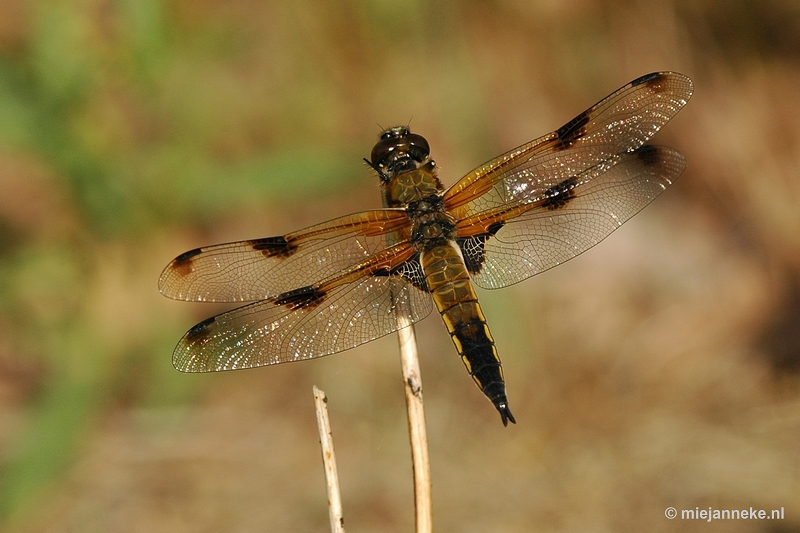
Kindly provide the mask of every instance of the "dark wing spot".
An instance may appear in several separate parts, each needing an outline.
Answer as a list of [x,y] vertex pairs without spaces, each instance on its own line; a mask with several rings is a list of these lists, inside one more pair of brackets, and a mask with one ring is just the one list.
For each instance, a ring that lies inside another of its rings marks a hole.
[[399,276],[411,284],[416,288],[424,292],[429,292],[425,276],[418,258],[412,258],[391,269],[384,268],[378,269],[372,272],[372,276]]
[[643,164],[650,166],[657,164],[662,160],[661,152],[658,147],[651,145],[644,145],[634,151],[634,153]]
[[663,86],[664,74],[657,72],[653,73],[642,76],[631,82],[630,86],[635,87],[641,85],[645,85],[656,93],[659,93],[663,91]]
[[303,309],[310,309],[320,305],[325,298],[326,293],[317,289],[312,285],[285,292],[269,300],[274,303],[285,307],[290,310]]
[[200,254],[203,250],[200,248],[196,248],[180,255],[173,260],[172,268],[178,275],[183,276],[190,274],[193,270],[192,262],[193,258]]
[[193,327],[187,332],[186,337],[187,342],[194,345],[198,344],[202,344],[207,340],[209,333],[209,328],[215,321],[215,317],[211,317],[199,323]]
[[571,177],[546,190],[543,195],[545,199],[541,205],[548,210],[553,210],[565,207],[575,196],[574,190],[577,185],[577,177]]
[[462,252],[467,269],[470,274],[476,274],[480,272],[485,261],[485,244],[487,240],[493,236],[504,226],[504,222],[496,222],[489,226],[487,232],[466,238],[455,239]]
[[292,243],[282,236],[271,237],[252,240],[248,242],[254,250],[261,251],[265,257],[287,257],[293,254],[298,249],[297,245]]
[[179,255],[175,260],[175,263],[182,263],[190,260],[194,257],[198,255],[203,251],[200,247],[195,249],[191,250]]
[[560,143],[558,148],[565,149],[569,147],[584,135],[586,127],[589,121],[589,116],[588,111],[585,111],[563,126],[556,131],[557,136]]

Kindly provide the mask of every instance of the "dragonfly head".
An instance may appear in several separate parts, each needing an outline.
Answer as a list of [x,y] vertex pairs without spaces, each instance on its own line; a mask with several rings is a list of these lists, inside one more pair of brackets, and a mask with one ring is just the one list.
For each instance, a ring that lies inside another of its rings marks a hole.
[[371,158],[367,163],[378,173],[382,180],[388,181],[397,174],[415,169],[428,160],[430,153],[430,146],[424,137],[411,133],[407,126],[399,126],[385,130],[372,150]]

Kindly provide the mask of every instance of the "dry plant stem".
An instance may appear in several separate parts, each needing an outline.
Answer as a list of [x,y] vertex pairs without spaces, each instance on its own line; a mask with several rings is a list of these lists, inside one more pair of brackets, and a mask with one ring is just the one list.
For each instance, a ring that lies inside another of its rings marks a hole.
[[431,482],[427,435],[424,414],[422,384],[414,330],[412,326],[405,317],[398,317],[398,323],[402,326],[398,331],[405,390],[412,458],[412,463],[415,495],[416,533],[432,533],[432,509]]
[[314,386],[313,389],[315,406],[327,486],[329,513],[332,533],[344,533],[343,515],[334,450],[327,409],[327,397],[323,391]]

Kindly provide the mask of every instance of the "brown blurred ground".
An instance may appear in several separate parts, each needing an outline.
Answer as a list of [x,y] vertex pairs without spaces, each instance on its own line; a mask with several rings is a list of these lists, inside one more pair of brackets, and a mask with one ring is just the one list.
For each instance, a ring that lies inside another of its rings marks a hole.
[[[362,163],[382,126],[407,123],[428,138],[446,185],[498,153],[550,131],[624,83],[653,70],[677,70],[695,79],[696,91],[691,103],[655,139],[684,152],[690,167],[671,189],[601,245],[564,266],[506,290],[480,294],[502,357],[517,425],[506,429],[466,374],[438,318],[418,325],[433,467],[435,524],[438,531],[715,531],[800,532],[800,64],[800,4],[794,1],[432,2],[78,1],[0,1],[0,24],[0,517],[5,532],[326,531],[327,511],[311,395],[312,383],[328,392],[348,531],[410,531],[413,511],[409,456],[395,338],[388,337],[352,351],[314,362],[209,376],[180,375],[170,367],[171,349],[187,328],[221,308],[168,301],[155,290],[160,269],[178,253],[203,244],[273,235],[381,203],[374,178]],[[665,519],[667,508],[785,508],[785,520],[704,522]]]

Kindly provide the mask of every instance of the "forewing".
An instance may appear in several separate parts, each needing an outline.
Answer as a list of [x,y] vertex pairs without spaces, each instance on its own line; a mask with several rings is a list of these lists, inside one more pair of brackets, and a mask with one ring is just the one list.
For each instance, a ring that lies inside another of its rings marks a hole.
[[641,146],[665,124],[686,104],[692,93],[692,81],[681,73],[661,72],[643,76],[623,87],[584,112],[554,132],[508,152],[474,170],[450,188],[444,195],[445,207],[458,219],[463,219],[480,212],[501,206],[534,202],[543,192],[615,155],[634,150]]
[[352,266],[385,249],[388,242],[401,242],[406,238],[409,219],[405,212],[399,209],[384,209],[353,214],[286,235],[203,247],[181,254],[165,268],[159,280],[159,290],[166,296],[179,300],[217,302],[242,302],[266,299],[296,288],[314,284]]
[[[516,283],[575,257],[601,241],[643,208],[664,190],[681,174],[686,164],[682,155],[669,147],[646,145],[634,151],[616,155],[573,177],[565,179],[522,206],[495,208],[459,222],[455,230],[465,235],[458,240],[475,283],[484,288],[500,288]],[[488,233],[475,233],[475,227],[491,228]]]
[[207,320],[192,328],[181,340],[174,351],[173,364],[179,370],[187,372],[206,372],[256,367],[320,357],[346,350],[398,330],[398,316],[408,317],[407,323],[418,322],[432,311],[432,299],[423,286],[424,278],[418,261],[410,260],[396,267],[391,274],[386,270],[377,275],[369,275],[353,282],[334,286],[317,299],[308,300],[306,305],[293,306],[291,298],[276,298],[247,305]]

